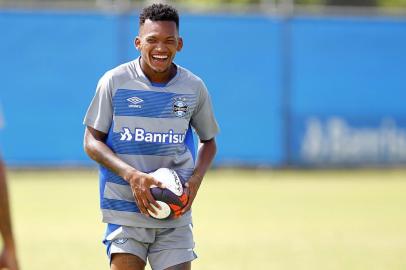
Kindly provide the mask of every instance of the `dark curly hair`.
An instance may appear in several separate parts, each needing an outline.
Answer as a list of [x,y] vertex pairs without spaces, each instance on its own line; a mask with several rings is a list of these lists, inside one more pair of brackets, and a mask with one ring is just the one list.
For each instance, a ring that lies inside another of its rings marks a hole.
[[152,4],[152,5],[145,7],[142,11],[139,18],[139,24],[140,26],[144,24],[147,19],[151,20],[152,21],[172,21],[176,23],[176,26],[178,30],[179,28],[179,16],[177,10],[173,7],[169,5],[165,4]]

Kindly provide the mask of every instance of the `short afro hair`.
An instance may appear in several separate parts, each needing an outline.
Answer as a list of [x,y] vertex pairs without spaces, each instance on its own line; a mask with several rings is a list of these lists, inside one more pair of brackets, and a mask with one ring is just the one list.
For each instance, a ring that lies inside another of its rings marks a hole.
[[139,19],[139,24],[140,26],[144,24],[146,20],[157,21],[171,21],[175,22],[177,28],[179,31],[179,16],[177,10],[173,7],[169,5],[160,3],[158,4],[153,4],[144,8],[141,13]]

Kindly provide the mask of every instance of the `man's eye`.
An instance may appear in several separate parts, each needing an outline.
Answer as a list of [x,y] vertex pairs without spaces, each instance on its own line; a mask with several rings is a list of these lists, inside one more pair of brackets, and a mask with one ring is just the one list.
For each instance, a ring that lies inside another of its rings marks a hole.
[[169,40],[167,40],[166,43],[170,44],[174,44],[175,42],[175,40],[171,39]]
[[147,39],[146,41],[149,43],[154,43],[157,41],[154,39]]

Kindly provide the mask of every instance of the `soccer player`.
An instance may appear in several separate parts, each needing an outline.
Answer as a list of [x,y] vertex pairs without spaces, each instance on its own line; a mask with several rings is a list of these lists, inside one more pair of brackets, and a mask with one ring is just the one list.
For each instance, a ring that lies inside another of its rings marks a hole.
[[[173,63],[176,53],[182,50],[183,42],[179,34],[179,15],[173,7],[162,4],[154,4],[143,9],[139,19],[139,33],[135,40],[135,48],[140,51],[140,57],[108,71],[99,81],[95,95],[88,109],[84,122],[85,126],[84,147],[87,154],[100,165],[100,204],[104,221],[107,225],[105,240],[112,270],[144,270],[147,258],[153,270],[174,269],[191,269],[191,261],[196,258],[192,230],[191,207],[204,176],[216,153],[215,137],[218,132],[218,126],[215,120],[208,91],[201,79],[186,69]],[[158,220],[151,217],[148,211],[156,213],[152,205],[159,206],[150,193],[150,186],[165,187],[147,173],[163,167],[176,170],[185,181],[185,185],[189,200],[180,218],[166,220]],[[197,159],[195,155],[192,128],[196,131],[201,143]]]
[[[18,265],[16,253],[15,242],[13,236],[11,223],[9,203],[7,189],[6,177],[5,172],[5,166],[0,155],[0,231],[3,241],[3,250],[0,256],[0,269],[4,268],[10,270],[19,270]],[[2,116],[0,110],[0,130],[2,127]]]

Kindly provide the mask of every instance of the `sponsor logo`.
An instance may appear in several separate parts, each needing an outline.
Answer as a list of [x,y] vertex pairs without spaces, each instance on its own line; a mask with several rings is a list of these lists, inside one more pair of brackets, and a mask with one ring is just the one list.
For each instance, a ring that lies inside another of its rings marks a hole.
[[178,98],[174,100],[173,106],[173,110],[174,114],[178,117],[182,117],[186,116],[186,115],[188,111],[188,106],[185,98]]
[[368,126],[352,125],[345,119],[340,117],[333,117],[323,120],[315,117],[307,119],[304,135],[301,144],[301,156],[305,162],[316,163],[355,163],[359,162],[363,163],[368,162],[402,162],[406,161],[406,131],[404,127],[399,127],[394,119],[388,118],[382,119],[380,123],[376,123]]
[[125,128],[124,127],[123,132],[120,133],[121,136],[120,141],[131,141],[133,139],[133,135],[130,130],[131,129]]
[[126,238],[118,238],[112,241],[116,244],[117,244],[121,245],[127,242],[129,240]]
[[127,100],[130,104],[129,103],[128,107],[133,108],[141,108],[141,105],[138,103],[142,103],[143,101],[142,99],[135,96],[133,97],[127,99]]
[[167,132],[148,132],[141,128],[135,128],[133,134],[129,128],[123,128],[123,132],[120,132],[120,141],[126,141],[147,142],[151,143],[172,144],[183,144],[185,137],[185,133],[175,133],[172,129]]

